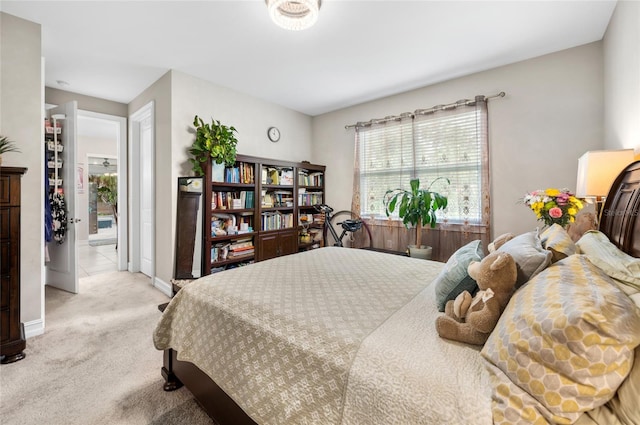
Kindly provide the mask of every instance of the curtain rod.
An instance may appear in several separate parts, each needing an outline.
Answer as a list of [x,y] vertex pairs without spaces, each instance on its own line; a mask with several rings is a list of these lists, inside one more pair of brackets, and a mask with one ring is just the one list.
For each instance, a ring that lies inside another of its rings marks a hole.
[[[378,124],[390,121],[397,121],[403,118],[412,118],[416,115],[422,115],[435,112],[435,111],[453,108],[460,106],[474,104],[476,100],[463,99],[456,102],[444,105],[437,105],[431,108],[415,110],[413,113],[407,112],[394,116],[389,116],[378,119],[374,119],[364,122],[359,122],[355,124],[345,125],[345,129],[369,126],[373,124]],[[503,97],[507,94],[503,91],[499,93],[491,96],[477,96],[475,98],[482,97],[486,100],[501,97]]]

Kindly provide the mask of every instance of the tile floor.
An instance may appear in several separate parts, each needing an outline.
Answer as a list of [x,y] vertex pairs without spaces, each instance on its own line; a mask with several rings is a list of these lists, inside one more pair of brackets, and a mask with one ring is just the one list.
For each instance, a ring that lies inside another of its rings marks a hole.
[[98,234],[94,235],[90,235],[88,241],[78,241],[77,244],[79,264],[78,267],[78,277],[80,278],[104,273],[113,271],[117,271],[117,252],[115,244],[95,245],[89,245],[90,240],[94,244],[100,240],[109,239],[115,237],[115,226],[110,229],[99,229]]

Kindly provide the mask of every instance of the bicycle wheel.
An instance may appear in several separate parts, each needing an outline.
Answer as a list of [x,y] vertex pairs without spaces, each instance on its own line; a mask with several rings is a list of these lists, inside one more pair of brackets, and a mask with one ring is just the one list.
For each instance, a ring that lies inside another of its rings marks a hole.
[[[333,227],[338,237],[339,238],[343,231],[340,223],[346,220],[362,220],[362,227],[354,233],[347,232],[342,239],[342,244],[344,247],[355,248],[363,248],[371,246],[371,234],[369,228],[365,222],[361,219],[359,215],[354,212],[347,210],[342,210],[333,214],[329,224]],[[325,231],[325,246],[333,246],[338,242],[329,231]]]

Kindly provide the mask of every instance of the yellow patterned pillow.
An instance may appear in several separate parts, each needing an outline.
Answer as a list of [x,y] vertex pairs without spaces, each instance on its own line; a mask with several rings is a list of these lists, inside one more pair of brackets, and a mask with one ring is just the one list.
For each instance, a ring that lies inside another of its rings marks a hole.
[[563,227],[558,224],[554,224],[548,228],[540,235],[543,247],[553,253],[552,262],[555,262],[567,257],[576,253],[576,246],[567,231]]
[[581,413],[606,403],[614,394],[631,369],[634,349],[640,342],[640,312],[630,298],[619,289],[607,275],[581,255],[572,255],[547,268],[515,293],[481,352],[487,363],[493,386],[493,408],[494,424],[534,424],[550,422],[561,424],[575,423]]

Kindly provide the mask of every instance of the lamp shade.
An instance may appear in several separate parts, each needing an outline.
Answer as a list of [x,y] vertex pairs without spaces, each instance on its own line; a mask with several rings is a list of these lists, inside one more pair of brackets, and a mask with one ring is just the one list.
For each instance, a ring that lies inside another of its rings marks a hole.
[[613,182],[625,166],[631,163],[634,159],[634,149],[626,149],[624,150],[611,150],[589,151],[581,156],[578,161],[578,172],[577,179],[576,196],[581,198],[588,197],[602,197],[607,195]]

